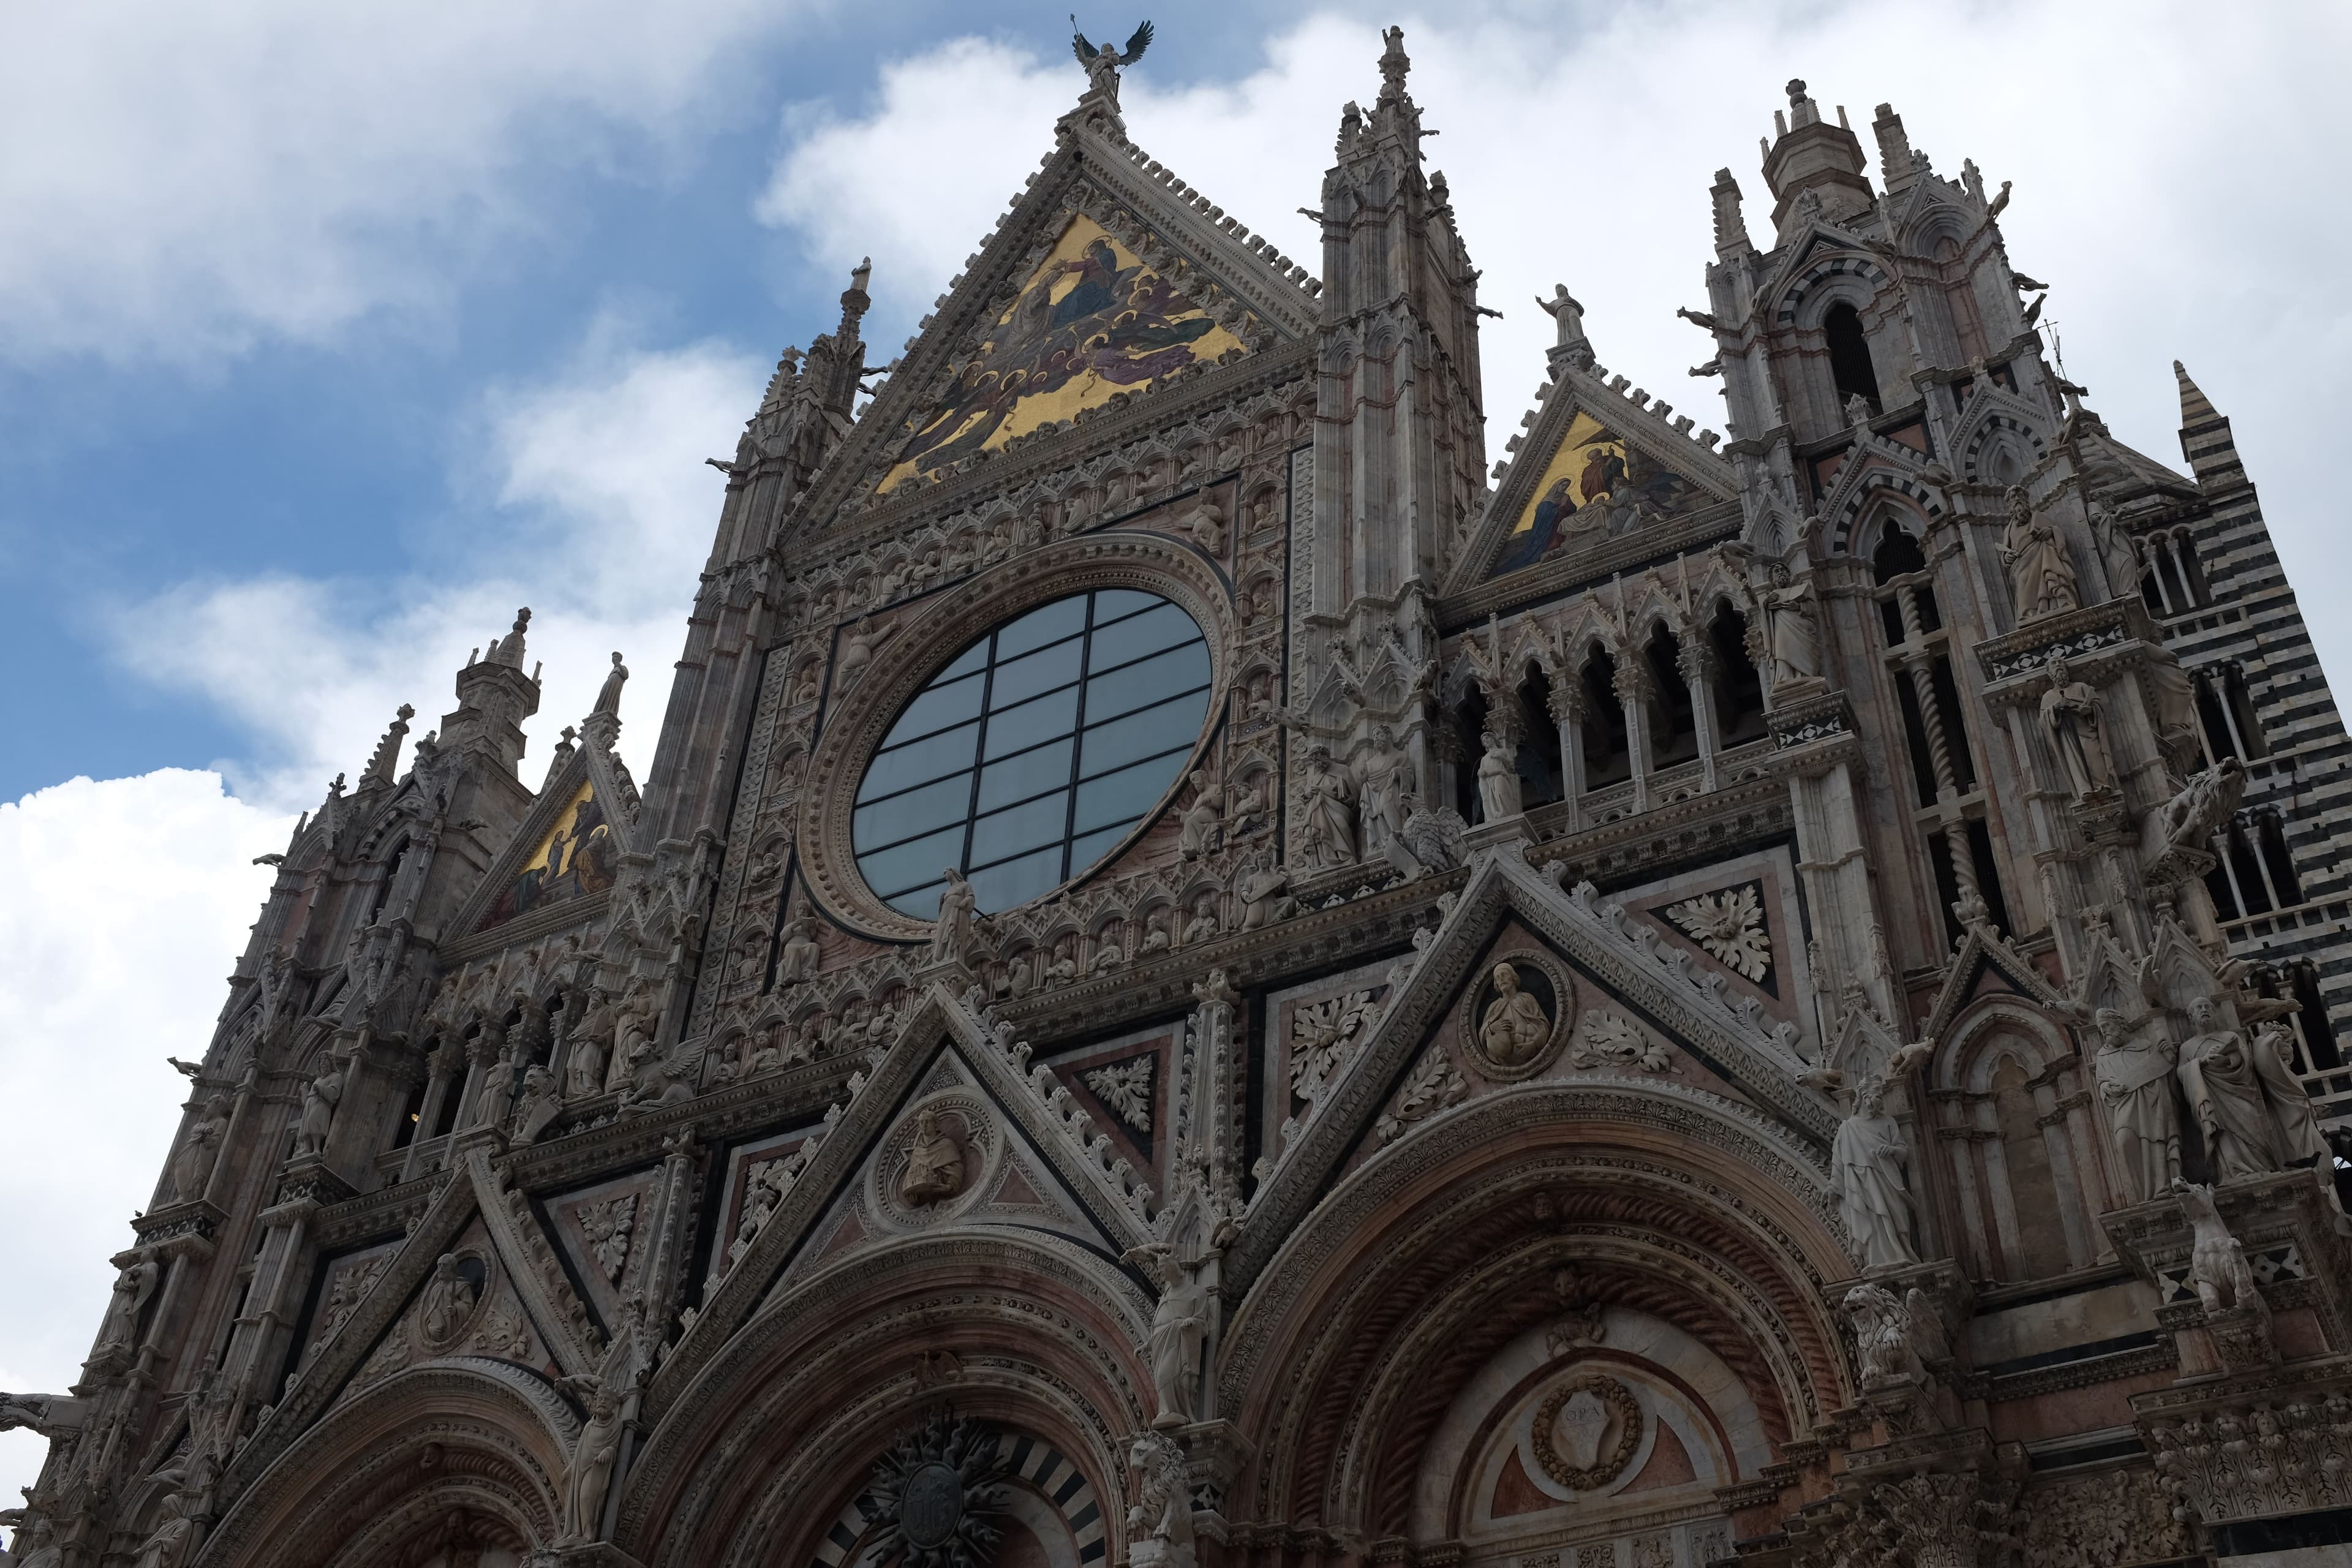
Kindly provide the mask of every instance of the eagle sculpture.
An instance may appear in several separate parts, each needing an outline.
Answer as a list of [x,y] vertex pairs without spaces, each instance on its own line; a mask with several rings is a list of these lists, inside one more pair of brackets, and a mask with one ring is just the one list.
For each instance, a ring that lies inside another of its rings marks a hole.
[[1091,90],[1103,92],[1116,100],[1119,68],[1139,59],[1148,47],[1153,37],[1153,26],[1149,20],[1142,22],[1121,48],[1110,45],[1094,46],[1077,28],[1073,13],[1073,47],[1076,59],[1087,70]]

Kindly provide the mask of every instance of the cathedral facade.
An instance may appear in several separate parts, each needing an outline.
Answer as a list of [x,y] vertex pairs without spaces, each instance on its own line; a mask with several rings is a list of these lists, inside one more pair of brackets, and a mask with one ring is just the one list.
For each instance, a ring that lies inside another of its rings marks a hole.
[[861,268],[833,332],[786,354],[742,437],[643,786],[616,751],[625,665],[528,783],[529,619],[467,660],[438,728],[409,740],[410,710],[293,834],[80,1379],[64,1393],[0,1395],[0,1416],[51,1439],[9,1560],[67,1568],[495,1568],[547,1563],[748,1568],[1636,1568],[2323,1563],[2352,1553],[2352,1261],[2328,1136],[2352,1121],[2345,734],[2224,420],[2181,372],[2183,472],[2123,447],[2049,362],[1978,171],[1938,174],[1884,105],[1863,140],[1793,83],[1761,168],[1769,214],[1718,174],[1697,378],[1729,408],[1721,437],[1602,365],[1564,288],[1544,377],[1498,455],[1485,435],[1475,267],[1423,142],[1401,33],[1340,117],[1314,266],[1282,254],[1128,139],[1117,100],[1126,49],[1080,45],[1089,83],[1044,163],[886,374],[868,369]]

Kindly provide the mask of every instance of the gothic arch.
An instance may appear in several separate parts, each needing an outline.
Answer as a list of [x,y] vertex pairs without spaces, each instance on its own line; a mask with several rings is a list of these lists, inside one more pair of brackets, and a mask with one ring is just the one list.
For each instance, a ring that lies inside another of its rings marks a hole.
[[[1144,1341],[1150,1308],[1139,1286],[1110,1258],[1052,1234],[971,1227],[896,1241],[817,1271],[770,1300],[665,1408],[646,1413],[653,1427],[624,1496],[616,1542],[649,1564],[805,1568],[842,1504],[853,1500],[893,1434],[937,1404],[1019,1429],[1054,1445],[1109,1497],[1122,1488],[1121,1442],[1150,1419],[1136,1391],[1151,1386],[1136,1348]],[[946,1352],[955,1364],[947,1384],[934,1390],[917,1353]]]
[[1777,291],[1776,318],[1780,328],[1819,331],[1830,307],[1840,302],[1853,305],[1858,311],[1869,311],[1892,284],[1877,263],[1852,252],[1817,257],[1788,279]]
[[1852,1395],[1837,1330],[1822,1303],[1853,1267],[1827,1218],[1818,1174],[1771,1129],[1709,1095],[1601,1080],[1531,1084],[1475,1101],[1383,1151],[1343,1180],[1284,1245],[1230,1327],[1218,1370],[1221,1411],[1263,1436],[1264,1447],[1237,1489],[1238,1517],[1285,1518],[1381,1535],[1405,1530],[1416,1475],[1454,1393],[1490,1355],[1560,1309],[1549,1281],[1565,1266],[1622,1304],[1669,1321],[1735,1371],[1775,1445],[1812,1433]]
[[1866,556],[1859,542],[1867,539],[1872,548],[1889,519],[1895,519],[1924,546],[1934,521],[1943,514],[1944,508],[1924,482],[1881,468],[1847,489],[1835,512],[1832,552]]
[[1946,1035],[1934,1067],[1930,1141],[1938,1150],[1958,1235],[1970,1238],[1974,1270],[1980,1278],[2012,1280],[2043,1278],[2092,1264],[2102,1247],[2095,1220],[2099,1166],[2082,1063],[2066,1034],[2040,1007],[2011,995],[1984,997],[1962,1011]]
[[366,1400],[343,1405],[279,1454],[211,1533],[191,1568],[307,1568],[324,1563],[366,1568],[390,1563],[398,1550],[457,1510],[487,1520],[509,1537],[537,1545],[551,1545],[560,1531],[562,1479],[579,1422],[568,1404],[537,1377],[508,1363],[470,1357],[411,1368],[370,1389]]

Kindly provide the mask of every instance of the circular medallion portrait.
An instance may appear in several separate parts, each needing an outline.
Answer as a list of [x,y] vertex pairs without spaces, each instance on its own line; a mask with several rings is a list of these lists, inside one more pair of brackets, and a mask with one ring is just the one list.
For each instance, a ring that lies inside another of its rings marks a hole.
[[903,1226],[923,1226],[963,1207],[992,1178],[1001,1141],[980,1099],[967,1092],[952,1090],[920,1100],[887,1137],[874,1173],[876,1204],[883,1215]]
[[1469,989],[1469,1006],[1458,1022],[1467,1057],[1481,1074],[1496,1081],[1513,1081],[1529,1077],[1546,1068],[1557,1056],[1568,1035],[1574,995],[1565,973],[1548,958],[1517,952],[1492,961]]

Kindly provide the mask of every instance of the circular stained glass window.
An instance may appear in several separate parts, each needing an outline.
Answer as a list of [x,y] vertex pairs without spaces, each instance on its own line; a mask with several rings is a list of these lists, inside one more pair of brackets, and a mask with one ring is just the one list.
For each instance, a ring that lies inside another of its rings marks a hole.
[[867,886],[893,908],[920,920],[935,917],[948,868],[966,873],[983,913],[1028,903],[1095,864],[1139,823],[1171,784],[1197,741],[1210,704],[1211,658],[1201,627],[1182,608],[1158,595],[1127,590],[1100,590],[1055,601],[1012,620],[964,648],[908,702],[868,764],[855,803],[851,842]]

